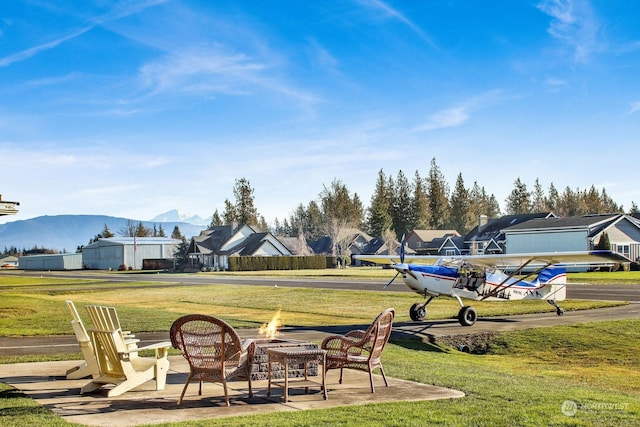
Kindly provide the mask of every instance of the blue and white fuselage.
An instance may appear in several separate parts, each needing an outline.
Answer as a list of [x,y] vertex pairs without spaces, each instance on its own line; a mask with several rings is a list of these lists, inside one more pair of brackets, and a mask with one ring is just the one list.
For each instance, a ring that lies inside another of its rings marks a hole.
[[[630,261],[623,256],[610,251],[560,252],[533,253],[529,254],[462,255],[452,258],[445,258],[429,256],[405,256],[404,242],[401,247],[399,264],[396,257],[380,255],[360,255],[355,258],[368,262],[388,265],[397,270],[396,276],[401,275],[406,285],[411,289],[425,298],[426,302],[413,304],[409,311],[412,320],[421,322],[426,316],[426,306],[435,298],[441,296],[455,298],[461,306],[458,316],[459,322],[465,326],[472,326],[478,317],[472,306],[465,306],[461,300],[465,299],[478,301],[487,300],[501,301],[516,300],[545,300],[554,306],[558,315],[562,315],[564,311],[555,303],[566,299],[566,265],[611,265]],[[407,263],[408,259],[421,263]],[[526,271],[534,271],[527,275],[522,275]],[[501,269],[510,269],[508,274]],[[532,281],[526,279],[536,276]],[[394,277],[387,285],[393,283]]]
[[422,295],[435,296],[446,296],[477,300],[502,300],[543,299],[560,301],[566,299],[566,269],[562,267],[548,267],[542,270],[534,281],[520,280],[498,270],[467,274],[461,273],[458,267],[441,265],[403,264],[397,264],[393,267],[401,273],[404,281],[409,288]]

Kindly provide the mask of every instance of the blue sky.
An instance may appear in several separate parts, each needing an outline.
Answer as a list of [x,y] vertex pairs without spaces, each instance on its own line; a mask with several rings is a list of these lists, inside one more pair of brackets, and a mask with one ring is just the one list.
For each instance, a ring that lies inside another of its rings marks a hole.
[[395,177],[400,169],[411,178],[416,170],[426,177],[433,157],[452,187],[459,172],[469,188],[475,180],[503,204],[518,177],[532,190],[537,177],[546,190],[552,182],[558,189],[598,187],[627,209],[640,199],[637,170],[640,163],[640,3],[621,0],[505,1],[470,1],[328,0],[317,1],[99,0],[13,0],[0,7],[0,192],[5,200],[21,202],[19,215],[1,218],[2,222],[55,214],[103,214],[146,220],[174,208],[206,218],[232,198],[235,179],[246,177],[253,186],[257,210],[270,222],[288,217],[298,204],[315,200],[325,185],[338,178],[368,206],[379,169]]

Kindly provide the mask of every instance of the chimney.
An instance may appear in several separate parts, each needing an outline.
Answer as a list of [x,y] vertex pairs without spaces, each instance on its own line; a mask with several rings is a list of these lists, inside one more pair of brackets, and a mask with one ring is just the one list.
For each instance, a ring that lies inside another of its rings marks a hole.
[[479,215],[478,224],[478,230],[482,229],[488,222],[488,216],[484,214],[480,214],[482,215]]

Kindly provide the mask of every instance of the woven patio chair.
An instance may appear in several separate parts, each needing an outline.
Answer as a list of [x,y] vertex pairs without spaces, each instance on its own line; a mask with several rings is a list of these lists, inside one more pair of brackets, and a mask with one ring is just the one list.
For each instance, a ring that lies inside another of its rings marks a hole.
[[386,387],[388,384],[381,361],[381,356],[391,334],[393,320],[395,316],[395,311],[392,307],[381,312],[366,331],[360,330],[354,330],[342,335],[335,335],[324,338],[320,348],[327,350],[325,371],[332,369],[340,369],[339,384],[343,383],[343,373],[345,368],[363,370],[369,373],[371,392],[375,392],[373,377],[374,369],[379,368]]
[[178,402],[180,406],[190,381],[195,380],[199,381],[199,395],[202,395],[202,385],[203,381],[222,383],[224,390],[226,406],[230,406],[227,387],[227,381],[237,378],[248,380],[249,397],[253,397],[251,378],[251,372],[256,343],[250,340],[243,344],[237,332],[228,324],[222,320],[208,315],[193,314],[181,317],[172,324],[170,331],[170,337],[173,347],[180,350],[190,366],[190,372]]

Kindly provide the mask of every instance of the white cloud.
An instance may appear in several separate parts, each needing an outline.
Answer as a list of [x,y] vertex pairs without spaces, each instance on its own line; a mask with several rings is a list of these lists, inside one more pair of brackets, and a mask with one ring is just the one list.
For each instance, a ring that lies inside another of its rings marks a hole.
[[465,107],[456,107],[439,111],[429,116],[425,123],[413,129],[414,132],[429,131],[444,128],[458,127],[465,123],[470,118],[469,113]]
[[116,4],[113,10],[101,16],[90,19],[80,28],[65,35],[57,37],[50,41],[28,48],[16,53],[0,59],[0,67],[5,67],[14,63],[22,61],[32,57],[40,53],[54,48],[65,42],[76,38],[84,34],[98,26],[107,22],[141,12],[147,8],[169,1],[167,0],[149,0],[136,3],[132,5],[127,3],[123,4]]
[[77,37],[93,29],[93,26],[87,26],[67,35],[57,38],[49,42],[38,45],[0,59],[0,67],[5,67],[17,62],[23,61],[36,55],[43,51],[50,50],[67,41]]
[[309,43],[309,51],[310,59],[313,65],[331,75],[335,75],[339,74],[338,69],[339,62],[333,55],[316,40],[312,39]]
[[635,101],[630,104],[630,107],[629,114],[632,114],[637,112],[640,111],[640,101]]
[[567,81],[565,80],[560,79],[552,77],[548,78],[544,80],[544,85],[549,91],[553,92],[557,92],[567,86]]
[[417,34],[431,46],[435,48],[435,44],[427,34],[418,26],[403,14],[386,3],[381,0],[358,0],[359,3],[364,6],[381,12],[386,16],[400,21],[403,23]]
[[537,5],[540,10],[552,18],[548,28],[549,34],[554,38],[560,41],[572,50],[574,59],[577,62],[583,63],[588,61],[593,53],[601,49],[601,33],[600,25],[597,18],[594,13],[588,0],[544,0]]
[[440,110],[432,114],[428,117],[426,122],[413,128],[411,132],[418,132],[427,131],[445,128],[459,127],[468,121],[472,112],[485,108],[494,103],[504,98],[502,90],[491,90],[476,96],[469,98],[463,101],[456,106]]

